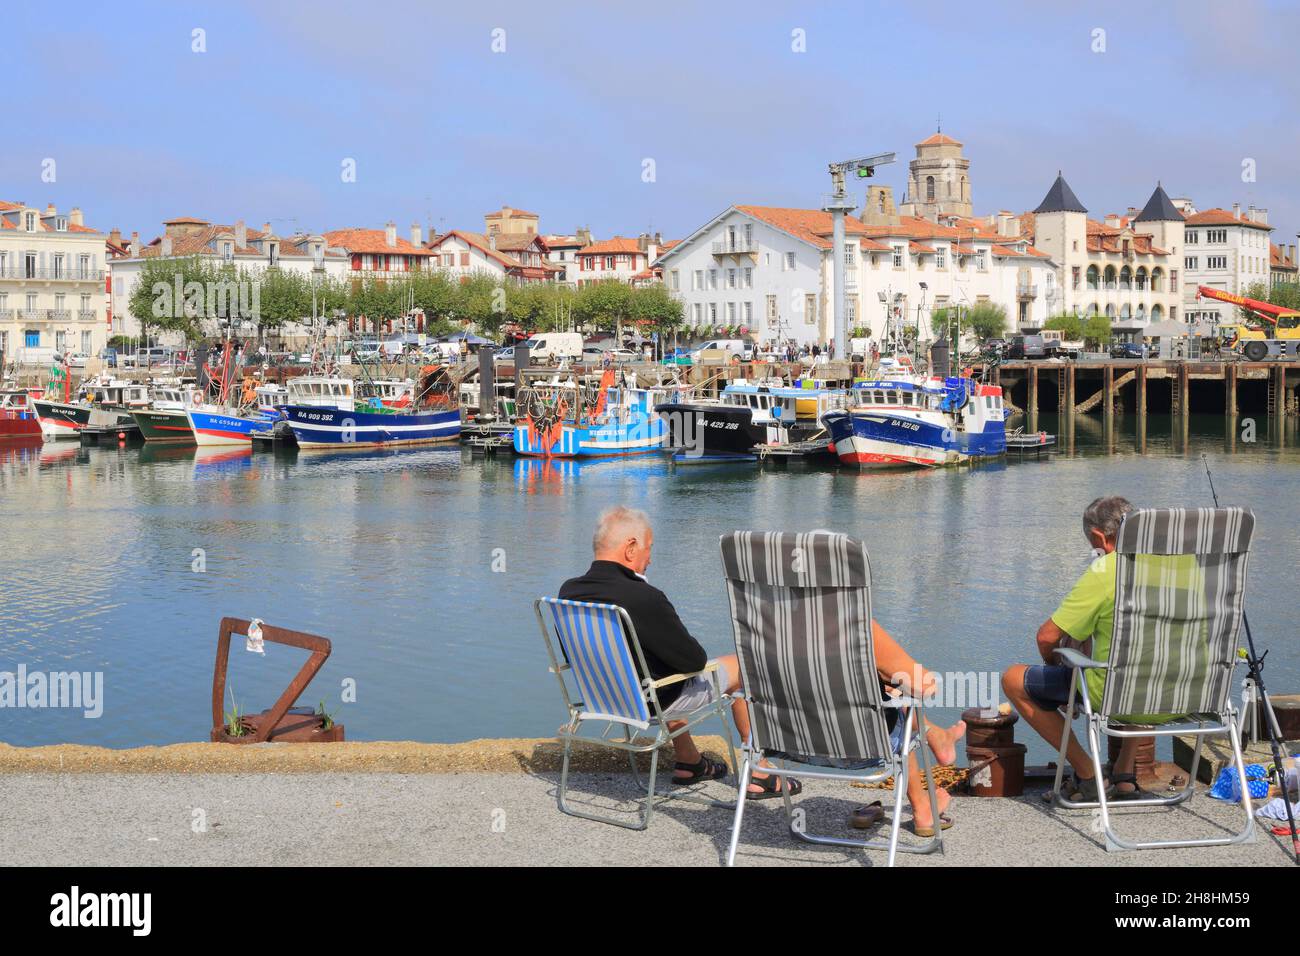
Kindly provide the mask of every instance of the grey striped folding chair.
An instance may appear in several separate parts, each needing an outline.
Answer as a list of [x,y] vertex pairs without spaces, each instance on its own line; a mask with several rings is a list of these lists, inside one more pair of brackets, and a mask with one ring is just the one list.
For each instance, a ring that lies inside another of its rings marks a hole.
[[[803,534],[737,531],[721,537],[721,548],[743,690],[751,715],[751,738],[742,742],[741,772],[727,864],[734,865],[751,774],[762,759],[773,761],[760,772],[873,783],[895,776],[893,816],[888,841],[868,841],[813,834],[795,816],[788,785],[782,785],[789,829],[796,838],[811,843],[888,850],[888,865],[893,866],[897,851],[927,853],[941,848],[940,831],[921,844],[900,844],[899,834],[910,751],[918,748],[936,822],[939,818],[936,794],[920,728],[921,700],[905,697],[885,699],[877,672],[873,644],[870,564],[864,544],[846,535],[822,531]],[[899,708],[897,719],[904,721],[901,752],[894,754],[887,723],[887,709]]]
[[[659,748],[711,716],[722,721],[733,769],[737,764],[727,714],[728,697],[719,683],[716,667],[706,670],[716,693],[707,705],[671,718],[686,723],[671,732],[666,725],[656,690],[698,675],[690,674],[673,675],[656,680],[638,675],[650,673],[632,621],[625,610],[613,605],[541,597],[533,604],[550,659],[550,670],[557,675],[569,719],[556,735],[563,746],[563,762],[557,796],[558,809],[567,814],[638,830],[647,828],[655,805],[671,798],[729,808],[731,803],[694,796],[694,788],[683,787],[662,795],[655,790]],[[629,820],[575,808],[567,799],[570,758],[575,740],[627,753],[636,786],[646,790],[637,819]],[[650,752],[648,784],[641,779],[635,757]],[[586,727],[601,727],[597,736],[582,733]],[[635,731],[649,732],[649,737],[634,738]]]
[[[1097,780],[1103,779],[1101,738],[1189,735],[1197,739],[1187,786],[1174,795],[1122,801],[1122,807],[1174,806],[1190,799],[1194,791],[1203,737],[1228,736],[1243,792],[1244,830],[1229,836],[1145,842],[1122,838],[1112,829],[1111,804],[1102,791],[1097,802],[1071,801],[1062,796],[1061,787],[1070,725],[1066,722],[1054,788],[1054,804],[1069,808],[1099,808],[1107,851],[1164,847],[1220,845],[1254,841],[1254,821],[1245,775],[1236,710],[1230,697],[1243,611],[1249,547],[1254,527],[1254,514],[1241,508],[1136,510],[1126,515],[1117,536],[1115,613],[1108,663],[1097,662],[1075,650],[1057,649],[1057,659],[1073,668],[1069,699],[1080,702],[1087,725],[1087,743]],[[1106,680],[1100,710],[1094,711],[1083,680],[1086,670],[1104,669]],[[1176,715],[1175,719],[1157,724],[1124,722],[1125,715]]]

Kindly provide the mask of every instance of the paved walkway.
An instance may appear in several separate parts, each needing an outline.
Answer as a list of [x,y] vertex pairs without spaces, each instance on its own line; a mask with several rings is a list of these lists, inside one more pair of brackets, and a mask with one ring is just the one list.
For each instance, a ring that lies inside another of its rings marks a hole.
[[[556,777],[551,773],[101,773],[0,772],[0,838],[5,863],[20,865],[426,865],[431,864],[718,865],[725,856],[731,811],[679,803],[657,811],[648,831],[640,833],[561,815],[554,804]],[[901,865],[1120,866],[1139,864],[1221,866],[1290,865],[1280,839],[1262,830],[1253,846],[1106,854],[1089,812],[1053,812],[1033,794],[1022,799],[955,798],[953,812],[958,824],[947,833],[943,856],[900,856]],[[884,854],[798,844],[786,833],[780,801],[752,804],[746,812],[739,865],[883,865]],[[1213,834],[1237,823],[1237,808],[1198,794],[1184,809],[1133,811],[1122,818],[1123,832],[1165,837],[1190,832]],[[844,821],[852,805],[893,795],[830,782],[808,781],[801,799],[810,831],[854,836]],[[575,798],[615,807],[616,802],[597,795],[633,796],[627,774],[585,773],[574,776]],[[728,789],[714,782],[709,792],[725,800]]]

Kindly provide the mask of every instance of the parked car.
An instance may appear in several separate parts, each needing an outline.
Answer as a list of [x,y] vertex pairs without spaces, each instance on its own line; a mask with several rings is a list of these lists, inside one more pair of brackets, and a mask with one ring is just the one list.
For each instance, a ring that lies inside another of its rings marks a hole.
[[118,357],[118,365],[123,367],[148,368],[172,363],[175,359],[175,351],[169,347],[156,346],[145,348],[138,348],[134,354],[127,354]]
[[514,345],[494,351],[493,360],[494,364],[513,364],[515,360],[515,350]]
[[67,352],[64,357],[65,364],[70,368],[75,369],[85,369],[89,356],[81,352]]
[[718,339],[703,343],[692,352],[692,360],[699,362],[700,353],[706,350],[718,350],[728,352],[736,356],[742,361],[752,361],[754,352],[754,346],[753,342],[741,339]]
[[1112,358],[1127,359],[1136,359],[1140,360],[1145,358],[1145,345],[1135,342],[1117,342],[1110,346],[1109,353]]
[[1012,338],[1005,352],[1005,358],[1014,360],[1018,359],[1027,360],[1043,359],[1047,357],[1047,349],[1044,339],[1041,335],[1019,335]]

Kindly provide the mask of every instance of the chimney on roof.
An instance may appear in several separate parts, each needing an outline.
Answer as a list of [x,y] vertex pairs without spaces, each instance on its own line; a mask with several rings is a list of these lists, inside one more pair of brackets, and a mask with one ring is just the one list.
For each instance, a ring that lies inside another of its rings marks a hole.
[[234,226],[235,240],[236,247],[241,249],[247,246],[247,229],[244,219],[237,220]]
[[130,254],[132,258],[140,258],[141,249],[139,235],[138,231],[133,231],[131,235]]
[[57,215],[57,210],[55,204],[49,203],[46,209],[45,216],[49,216],[51,217]]
[[592,238],[590,230],[588,226],[584,226],[576,229],[576,236],[583,246],[592,245]]
[[122,243],[122,238],[120,229],[115,227],[110,231],[109,240],[115,246],[121,247]]
[[496,251],[497,247],[497,236],[495,232],[488,236],[488,245],[490,250]]
[[1288,244],[1286,247],[1286,256],[1292,266],[1296,264],[1296,244]]
[[262,228],[263,238],[272,234],[271,225],[269,221],[263,223]]
[[1135,207],[1129,206],[1126,214],[1129,220],[1134,220],[1137,216],[1140,210]]
[[1116,214],[1107,214],[1104,221],[1106,226],[1113,228],[1119,228],[1121,225],[1121,218]]
[[410,240],[413,245],[417,247],[423,246],[423,233],[419,223],[412,223],[410,230]]
[[638,250],[643,252],[647,251],[649,244],[649,233],[640,233],[637,239],[637,244]]
[[397,245],[397,234],[395,222],[391,220],[385,225],[385,242],[388,247],[395,248]]
[[69,213],[69,221],[70,225],[79,226],[83,226],[84,224],[82,211],[80,207],[73,206]]
[[1263,225],[1268,225],[1268,212],[1266,208],[1260,207],[1253,208],[1252,219],[1257,223]]
[[1240,203],[1233,203],[1232,212],[1234,219],[1240,219]]
[[173,250],[173,238],[169,235],[164,235],[161,244],[161,257],[171,257]]

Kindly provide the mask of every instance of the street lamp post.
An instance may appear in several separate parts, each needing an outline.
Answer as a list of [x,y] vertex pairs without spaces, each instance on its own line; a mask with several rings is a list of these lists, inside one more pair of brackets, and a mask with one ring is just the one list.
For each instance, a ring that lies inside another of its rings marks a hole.
[[893,163],[896,155],[891,152],[828,165],[834,191],[824,198],[822,209],[832,215],[832,239],[834,298],[833,333],[834,353],[838,358],[848,354],[848,332],[846,318],[845,214],[854,210],[856,205],[846,189],[845,176],[851,172],[864,179],[872,176],[876,166]]

